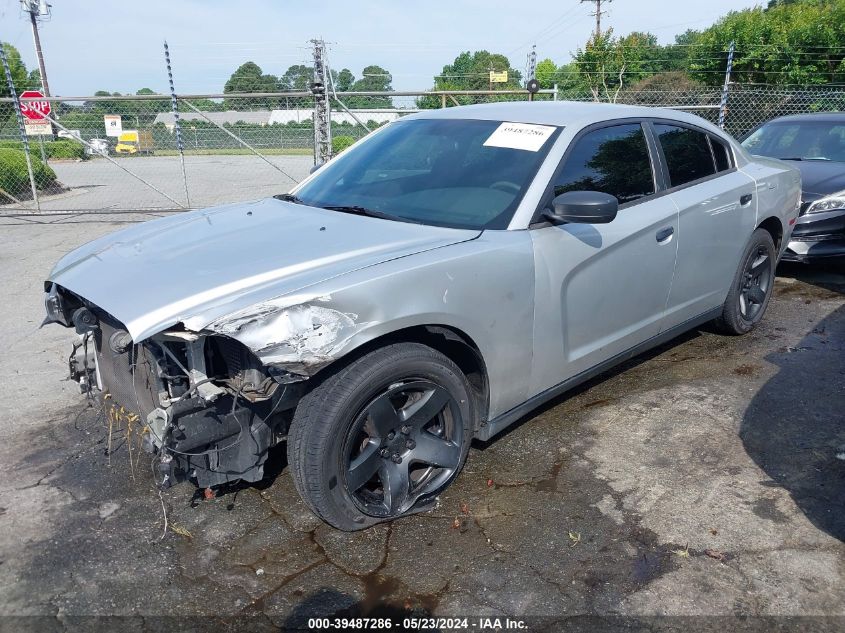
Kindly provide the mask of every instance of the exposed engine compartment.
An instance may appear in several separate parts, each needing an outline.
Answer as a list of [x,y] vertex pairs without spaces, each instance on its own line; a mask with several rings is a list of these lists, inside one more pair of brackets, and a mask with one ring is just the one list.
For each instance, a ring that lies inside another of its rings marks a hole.
[[189,479],[204,489],[240,480],[252,482],[262,479],[269,448],[285,438],[292,411],[301,395],[301,384],[286,382],[283,372],[271,372],[243,343],[219,334],[200,334],[175,327],[135,344],[122,323],[102,309],[54,285],[48,296],[48,320],[74,327],[79,335],[69,359],[69,377],[79,384],[81,392],[98,397],[108,419],[141,426],[142,448],[157,457],[158,484],[167,487]]

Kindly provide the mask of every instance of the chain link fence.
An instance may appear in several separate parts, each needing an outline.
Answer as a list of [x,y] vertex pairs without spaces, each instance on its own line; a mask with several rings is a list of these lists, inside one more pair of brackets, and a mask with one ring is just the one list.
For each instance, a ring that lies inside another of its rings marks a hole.
[[[176,121],[168,95],[65,97],[51,99],[52,136],[29,136],[31,179],[11,98],[0,99],[0,213],[66,213],[177,210],[255,199],[284,192],[307,176],[314,163],[314,96],[308,92],[182,95],[177,99],[185,168],[183,174],[175,132]],[[495,101],[556,100],[593,101],[592,94],[544,90],[534,96],[523,90],[497,91],[338,93],[331,101],[331,131],[334,154],[379,126],[419,110]],[[729,93],[725,123],[726,130],[739,138],[766,120],[787,114],[842,110],[845,105],[845,87],[783,88],[732,85]],[[718,87],[693,90],[622,90],[615,99],[619,103],[668,107],[692,112],[716,124],[723,90]]]

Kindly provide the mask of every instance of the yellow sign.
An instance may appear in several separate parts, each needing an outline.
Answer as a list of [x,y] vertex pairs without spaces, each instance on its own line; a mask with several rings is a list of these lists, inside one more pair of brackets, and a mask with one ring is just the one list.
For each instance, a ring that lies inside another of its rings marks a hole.
[[490,71],[489,75],[489,79],[490,83],[507,83],[508,79],[508,71]]

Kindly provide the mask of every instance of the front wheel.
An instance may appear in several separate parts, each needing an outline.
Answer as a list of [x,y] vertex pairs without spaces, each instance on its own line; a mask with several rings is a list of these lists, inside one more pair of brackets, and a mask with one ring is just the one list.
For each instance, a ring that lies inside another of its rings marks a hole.
[[465,461],[472,433],[475,412],[467,379],[452,361],[436,350],[415,342],[387,346],[361,357],[332,374],[303,397],[296,410],[288,436],[288,460],[297,490],[314,512],[329,524],[344,530],[356,530],[409,513],[430,501],[454,479]]
[[717,320],[717,324],[724,333],[739,335],[747,333],[762,319],[772,295],[774,285],[775,269],[777,263],[775,245],[769,232],[764,229],[757,229],[753,233],[744,252],[730,290],[723,307],[722,315]]

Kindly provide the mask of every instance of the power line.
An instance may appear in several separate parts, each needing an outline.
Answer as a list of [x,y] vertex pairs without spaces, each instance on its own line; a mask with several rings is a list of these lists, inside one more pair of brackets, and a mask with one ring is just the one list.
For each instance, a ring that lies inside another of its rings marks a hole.
[[570,29],[580,24],[587,16],[582,16],[545,35],[542,39],[538,40],[538,43],[542,43],[550,40],[559,36]]
[[534,43],[540,38],[542,38],[549,34],[552,30],[556,29],[562,21],[574,13],[578,8],[577,4],[576,6],[572,7],[550,23],[534,35],[531,40],[505,54],[509,56]]

